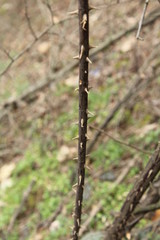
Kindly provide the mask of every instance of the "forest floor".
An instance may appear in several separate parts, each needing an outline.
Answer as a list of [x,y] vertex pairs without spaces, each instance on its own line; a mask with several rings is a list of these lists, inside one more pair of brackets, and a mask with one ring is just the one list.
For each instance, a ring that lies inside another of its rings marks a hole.
[[[76,124],[78,117],[78,94],[76,90],[78,83],[78,67],[74,58],[78,52],[78,19],[66,13],[77,9],[77,2],[72,0],[58,1],[50,1],[53,12],[51,13],[44,1],[29,1],[28,8],[28,13],[35,34],[40,37],[36,42],[27,21],[25,6],[20,0],[14,1],[0,0],[0,18],[2,23],[0,27],[0,88],[0,239],[13,240],[64,240],[69,239],[72,231],[73,221],[72,215],[75,195],[72,187],[76,182],[76,169],[77,145],[75,138],[78,134],[78,128]],[[99,46],[96,54],[92,49],[89,77],[91,89],[89,93],[89,110],[92,114],[89,122],[88,135],[90,139],[87,145],[91,143],[96,133],[117,104],[125,97],[131,87],[133,90],[121,106],[96,142],[87,158],[86,181],[84,195],[82,226],[80,233],[82,239],[95,239],[96,234],[88,237],[84,235],[96,230],[97,235],[96,240],[101,239],[101,233],[113,220],[119,211],[125,198],[156,147],[160,137],[159,119],[160,115],[160,78],[158,74],[160,55],[160,31],[159,27],[160,15],[160,7],[157,1],[151,1],[145,18],[150,22],[143,27],[141,34],[145,41],[137,41],[136,33],[144,5],[144,1],[118,1],[100,0],[102,1],[92,0],[92,4],[98,8],[90,13],[90,39],[91,45]],[[160,239],[157,229],[154,224],[160,221],[160,209],[146,215],[126,237],[130,239]],[[154,226],[152,231],[146,231],[148,225]],[[46,34],[40,35],[47,27],[51,25]],[[5,71],[11,60],[14,63]],[[24,51],[26,46],[30,46],[28,51]],[[99,48],[105,43],[105,48]],[[133,87],[135,81],[139,83]],[[148,195],[145,193],[142,200]]]

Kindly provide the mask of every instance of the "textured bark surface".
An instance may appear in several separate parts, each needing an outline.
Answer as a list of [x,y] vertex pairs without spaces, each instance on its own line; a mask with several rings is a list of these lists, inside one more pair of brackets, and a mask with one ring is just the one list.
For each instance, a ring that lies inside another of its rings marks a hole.
[[105,240],[119,240],[123,238],[125,236],[126,232],[125,233],[126,225],[128,220],[131,216],[135,208],[139,202],[144,193],[150,185],[152,181],[153,181],[157,174],[160,170],[160,145],[159,143],[158,147],[155,152],[150,159],[147,165],[144,170],[139,177],[133,188],[128,195],[121,209],[119,216],[114,221],[112,226],[108,229],[106,233]]
[[79,127],[78,150],[78,178],[76,195],[75,210],[74,219],[73,240],[77,240],[81,223],[81,217],[82,207],[83,195],[85,176],[85,168],[86,152],[87,134],[87,130],[88,96],[88,73],[89,51],[89,8],[88,1],[86,0],[79,0],[79,7],[78,11],[79,19],[79,57],[78,55],[79,61]]

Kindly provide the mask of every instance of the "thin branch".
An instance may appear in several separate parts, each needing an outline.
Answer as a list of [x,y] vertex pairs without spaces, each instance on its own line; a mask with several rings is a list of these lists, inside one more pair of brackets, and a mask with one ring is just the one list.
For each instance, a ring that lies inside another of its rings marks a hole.
[[30,51],[31,49],[36,43],[38,41],[45,35],[49,33],[49,32],[55,24],[56,25],[61,24],[73,18],[74,17],[68,17],[64,19],[63,19],[56,23],[54,23],[49,26],[37,36],[37,38],[35,39],[30,43],[19,53],[14,57],[13,56],[12,60],[7,66],[0,74],[0,77],[7,73],[7,72],[11,67],[13,64],[14,63],[19,59],[26,53]]
[[[142,232],[143,234],[143,239],[148,239],[148,237],[146,235],[149,233],[154,233],[157,231],[157,234],[158,232],[160,227],[160,219],[159,219],[155,221],[154,221],[151,223],[150,223],[145,227],[139,230],[137,228],[136,230],[132,237],[133,237],[134,240],[139,240],[140,238],[140,234],[142,237]],[[156,240],[156,236],[153,234],[154,235],[150,234],[152,235],[149,234],[151,240],[152,239],[154,240],[154,236],[155,238]],[[158,235],[156,234],[158,237],[159,235],[159,233]],[[145,236],[144,234],[145,232]]]
[[45,4],[47,7],[50,13],[51,19],[51,24],[54,24],[53,16],[54,16],[52,8],[49,2],[49,0],[46,0],[45,3]]
[[107,133],[107,131],[103,130],[92,125],[88,126],[92,129],[98,130],[97,131],[102,133],[103,134],[107,136],[114,141],[120,144],[128,147],[140,152],[145,154],[150,155],[152,154],[152,152],[141,149],[134,145],[128,143],[124,141],[118,139],[114,137]]
[[42,221],[37,225],[36,230],[38,231],[40,229],[46,229],[50,226],[52,222],[56,220],[56,219],[60,214],[62,211],[64,204],[64,202],[62,202],[58,207],[54,213],[47,219],[43,221]]
[[[34,46],[37,41],[41,39],[44,35],[48,34],[51,29],[54,25],[56,25],[64,23],[64,22],[74,18],[75,17],[68,17],[64,19],[63,19],[56,23],[54,23],[47,27],[42,33],[37,36],[37,40],[35,42],[35,38],[30,44],[28,44],[26,48],[23,49],[20,53],[16,55],[13,59],[0,74],[0,77],[7,73],[8,70],[12,67],[13,63],[22,57],[25,53],[29,52],[32,47]],[[124,30],[117,34],[112,36],[111,37],[108,41],[108,39],[101,44],[101,45],[94,49],[92,51],[90,55],[91,55],[91,57],[96,55],[98,53],[107,49],[112,45],[125,36],[133,32],[137,29],[137,24],[134,25],[134,26],[126,30]],[[155,14],[153,10],[153,12],[151,12],[150,16],[147,17],[143,24],[143,28],[144,27],[155,22],[160,16],[160,12],[158,10]],[[78,64],[79,63],[75,63],[71,69],[75,68]],[[44,84],[44,88],[47,84],[48,87],[48,83],[45,82]],[[69,64],[71,67],[72,65],[73,64]],[[38,91],[39,91],[38,87],[37,90]]]
[[[147,85],[159,75],[154,73],[156,69],[160,64],[159,59],[158,62],[157,62],[152,65],[150,64],[153,69],[153,70],[152,74],[145,76],[146,80],[141,78],[141,74],[135,77],[135,81],[127,92],[122,98],[123,99],[119,100],[100,127],[101,131],[102,130],[106,129],[108,125],[114,117],[115,115],[121,108],[123,106],[134,96],[137,96],[138,92]],[[147,68],[151,62],[155,57],[155,56],[158,52],[156,48],[145,61],[141,68],[139,72],[144,74],[144,72]],[[93,139],[90,143],[87,150],[87,153],[90,153],[96,143],[101,135],[101,133],[99,130],[95,135]]]
[[32,26],[30,18],[28,12],[28,5],[27,0],[24,0],[25,10],[25,16],[27,21],[28,27],[34,39],[37,40],[37,37],[35,32]]
[[102,209],[102,205],[103,206],[101,201],[99,202],[95,205],[93,207],[90,213],[90,214],[85,222],[82,226],[80,230],[79,234],[80,238],[87,230],[87,229],[91,222],[99,211]]
[[160,202],[158,203],[153,204],[146,206],[142,206],[138,208],[134,211],[134,214],[138,215],[139,214],[145,214],[150,212],[155,211],[159,209],[160,209]]
[[145,3],[141,18],[140,20],[138,29],[137,33],[136,38],[140,40],[142,40],[144,39],[140,37],[140,34],[144,20],[145,16],[149,3],[150,0],[146,0]]
[[0,46],[1,52],[2,50],[11,61],[12,62],[15,60],[13,58],[7,50],[1,47]]
[[19,207],[15,210],[14,214],[11,219],[7,230],[8,230],[9,234],[12,230],[16,220],[20,214],[30,194],[32,190],[34,185],[35,185],[35,181],[33,180],[23,194],[23,198],[22,199]]
[[[52,73],[43,80],[42,80],[37,84],[34,86],[32,86],[23,93],[18,99],[10,100],[3,104],[1,108],[5,108],[11,106],[19,101],[27,101],[31,95],[34,95],[45,88],[50,86],[51,85],[53,81],[57,81],[61,79],[63,79],[64,75],[66,74],[75,68],[78,64],[78,62],[73,62],[75,63],[70,63],[67,65],[62,69],[55,74]],[[137,24],[134,25],[134,26],[117,34],[112,36],[108,41],[108,39],[98,47],[92,50],[90,54],[91,58],[92,57],[99,53],[108,49],[119,40],[128,34],[131,33],[136,30]],[[160,12],[158,10],[155,14],[153,10],[153,12],[151,12],[151,17],[148,16],[144,22],[144,26],[148,26],[147,25],[155,22],[160,16]],[[33,40],[33,43],[29,44],[22,52],[15,57],[15,60],[20,58],[25,53],[30,50],[35,43]],[[7,72],[12,65],[14,63],[9,63],[9,64],[6,68],[0,75],[0,76]],[[60,21],[58,24],[62,23],[67,20],[72,19],[70,17]],[[47,28],[44,34],[41,35],[43,36],[49,32],[50,28],[47,32]]]

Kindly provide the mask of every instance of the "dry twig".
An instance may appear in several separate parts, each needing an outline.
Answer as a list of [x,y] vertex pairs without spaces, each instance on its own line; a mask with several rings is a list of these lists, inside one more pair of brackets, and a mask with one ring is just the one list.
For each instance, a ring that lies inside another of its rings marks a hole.
[[138,30],[137,33],[136,38],[140,40],[142,40],[144,39],[140,37],[140,34],[144,20],[145,16],[149,3],[150,0],[145,0],[145,3],[141,18],[139,24]]
[[9,234],[12,230],[16,220],[22,211],[23,208],[32,190],[34,185],[35,185],[35,181],[33,180],[25,191],[23,195],[23,197],[19,207],[16,209],[11,219],[7,230],[8,230]]
[[114,141],[122,145],[126,146],[135,150],[141,152],[145,154],[150,155],[152,154],[152,152],[141,149],[134,145],[128,143],[124,141],[118,139],[112,136],[106,132],[106,131],[96,127],[92,125],[90,125],[89,128],[97,130],[97,131],[102,133],[103,134],[107,136]]

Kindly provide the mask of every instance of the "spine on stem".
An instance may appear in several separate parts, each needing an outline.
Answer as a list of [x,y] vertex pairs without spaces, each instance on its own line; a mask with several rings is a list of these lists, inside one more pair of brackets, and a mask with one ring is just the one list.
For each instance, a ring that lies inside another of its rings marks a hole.
[[78,164],[77,185],[75,205],[74,218],[73,236],[73,240],[77,240],[81,223],[82,208],[83,196],[85,177],[85,169],[86,155],[87,133],[87,129],[88,107],[88,91],[89,93],[88,84],[88,66],[91,61],[90,62],[89,55],[89,5],[88,0],[79,0],[78,3],[79,30],[79,53],[78,57],[79,61],[79,126],[78,149]]

